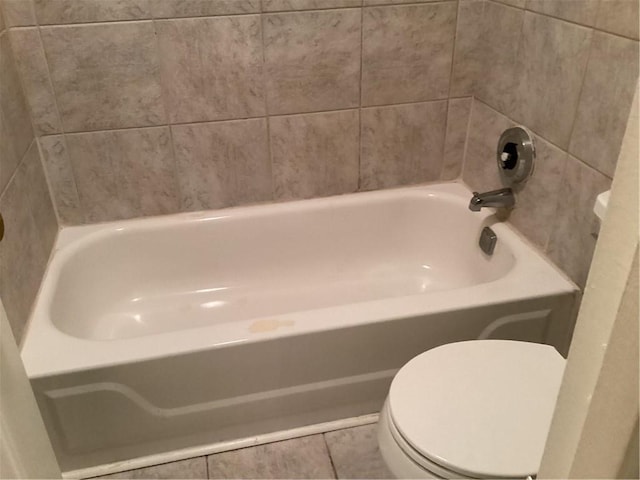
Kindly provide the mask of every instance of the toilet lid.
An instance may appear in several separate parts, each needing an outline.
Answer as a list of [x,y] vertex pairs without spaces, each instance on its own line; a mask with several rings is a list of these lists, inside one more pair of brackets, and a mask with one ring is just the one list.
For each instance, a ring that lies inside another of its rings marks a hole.
[[523,478],[537,474],[564,370],[565,361],[553,347],[533,343],[497,340],[484,340],[447,344],[428,351],[414,358],[397,373],[391,385],[388,400],[391,419],[402,437],[422,456],[454,472],[477,478]]

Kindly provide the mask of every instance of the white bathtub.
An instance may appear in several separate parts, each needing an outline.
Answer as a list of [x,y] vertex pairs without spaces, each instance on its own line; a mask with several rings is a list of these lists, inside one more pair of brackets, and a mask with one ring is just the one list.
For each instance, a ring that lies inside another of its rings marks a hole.
[[[296,202],[177,215],[64,229],[60,234],[23,343],[22,355],[62,469],[66,472],[110,464],[153,455],[378,412],[395,371],[417,353],[444,343],[477,338],[509,338],[550,343],[565,351],[572,326],[570,319],[577,288],[504,224],[496,223],[490,209],[476,214],[466,209],[471,193],[459,184],[441,184]],[[493,257],[485,256],[476,244],[483,226],[490,225],[499,237]]]

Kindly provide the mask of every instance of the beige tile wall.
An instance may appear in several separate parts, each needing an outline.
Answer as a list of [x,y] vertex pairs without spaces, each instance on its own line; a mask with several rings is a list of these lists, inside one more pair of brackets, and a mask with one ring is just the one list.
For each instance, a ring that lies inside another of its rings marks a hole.
[[499,187],[492,153],[501,129],[519,123],[531,129],[538,139],[539,161],[535,176],[520,193],[510,221],[579,283],[583,283],[593,247],[591,204],[594,196],[612,177],[637,74],[637,0],[194,0],[5,0],[4,19],[13,48],[59,217],[64,225],[254,203],[329,195],[460,177],[476,189]]
[[487,0],[477,21],[482,27],[477,48],[481,67],[472,89],[474,96],[463,175],[463,180],[475,189],[483,190],[501,187],[495,166],[495,145],[502,130],[519,123],[534,132],[538,149],[537,165],[533,176],[517,194],[517,204],[510,217],[512,224],[543,251],[579,285],[584,286],[595,244],[596,220],[592,212],[596,195],[610,188],[638,76],[638,0]]
[[16,24],[28,11],[23,3],[11,2],[7,5],[6,15],[0,13],[0,209],[5,225],[5,237],[0,243],[0,297],[6,311],[15,339],[20,342],[32,304],[38,289],[58,230],[58,225],[48,188],[23,89],[10,45],[8,32],[5,26]]
[[[459,1],[337,0],[22,0],[4,5],[13,25],[9,34],[21,74],[52,191],[62,224],[75,224],[260,202],[325,196],[440,179],[444,170],[448,179],[459,176],[470,109],[471,84],[464,62],[470,59],[474,33],[458,20]],[[456,91],[450,94],[454,66],[458,80]],[[482,0],[473,0],[472,11],[482,6]],[[465,10],[459,20],[474,20]],[[442,164],[446,142],[447,162]]]

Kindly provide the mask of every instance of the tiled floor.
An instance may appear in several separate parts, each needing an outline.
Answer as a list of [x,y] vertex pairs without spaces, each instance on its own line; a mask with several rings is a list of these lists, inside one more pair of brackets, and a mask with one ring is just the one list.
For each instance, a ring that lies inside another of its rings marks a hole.
[[372,424],[268,444],[165,464],[105,476],[97,478],[128,479],[310,479],[370,479],[393,478],[384,465],[377,446],[376,425]]

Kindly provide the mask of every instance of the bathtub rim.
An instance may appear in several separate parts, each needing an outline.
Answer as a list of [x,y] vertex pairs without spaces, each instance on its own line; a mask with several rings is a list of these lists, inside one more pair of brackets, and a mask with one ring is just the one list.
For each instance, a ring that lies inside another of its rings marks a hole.
[[[29,378],[37,378],[160,358],[217,348],[226,348],[235,344],[264,341],[285,336],[292,336],[416,316],[554,295],[573,294],[579,291],[577,286],[508,224],[503,222],[491,223],[492,228],[516,258],[514,266],[502,277],[489,282],[451,290],[370,301],[278,315],[284,324],[292,321],[293,325],[273,331],[250,333],[248,327],[260,317],[227,324],[191,328],[136,337],[105,341],[78,338],[62,332],[53,323],[48,314],[54,291],[51,276],[57,279],[65,259],[77,249],[114,234],[129,230],[149,230],[168,225],[206,221],[237,215],[241,217],[267,208],[277,213],[297,210],[303,204],[308,207],[319,204],[329,206],[356,198],[360,201],[366,197],[384,199],[402,195],[453,196],[458,203],[466,203],[472,194],[466,185],[457,182],[431,184],[288,202],[243,206],[221,209],[124,220],[63,228],[57,238],[22,341],[21,355]],[[490,221],[496,210],[487,209],[477,213],[484,222]],[[222,330],[217,341],[207,340],[205,333],[210,329]],[[39,352],[51,349],[52,344],[58,354],[53,358],[44,358]],[[245,335],[238,339],[240,330]]]

